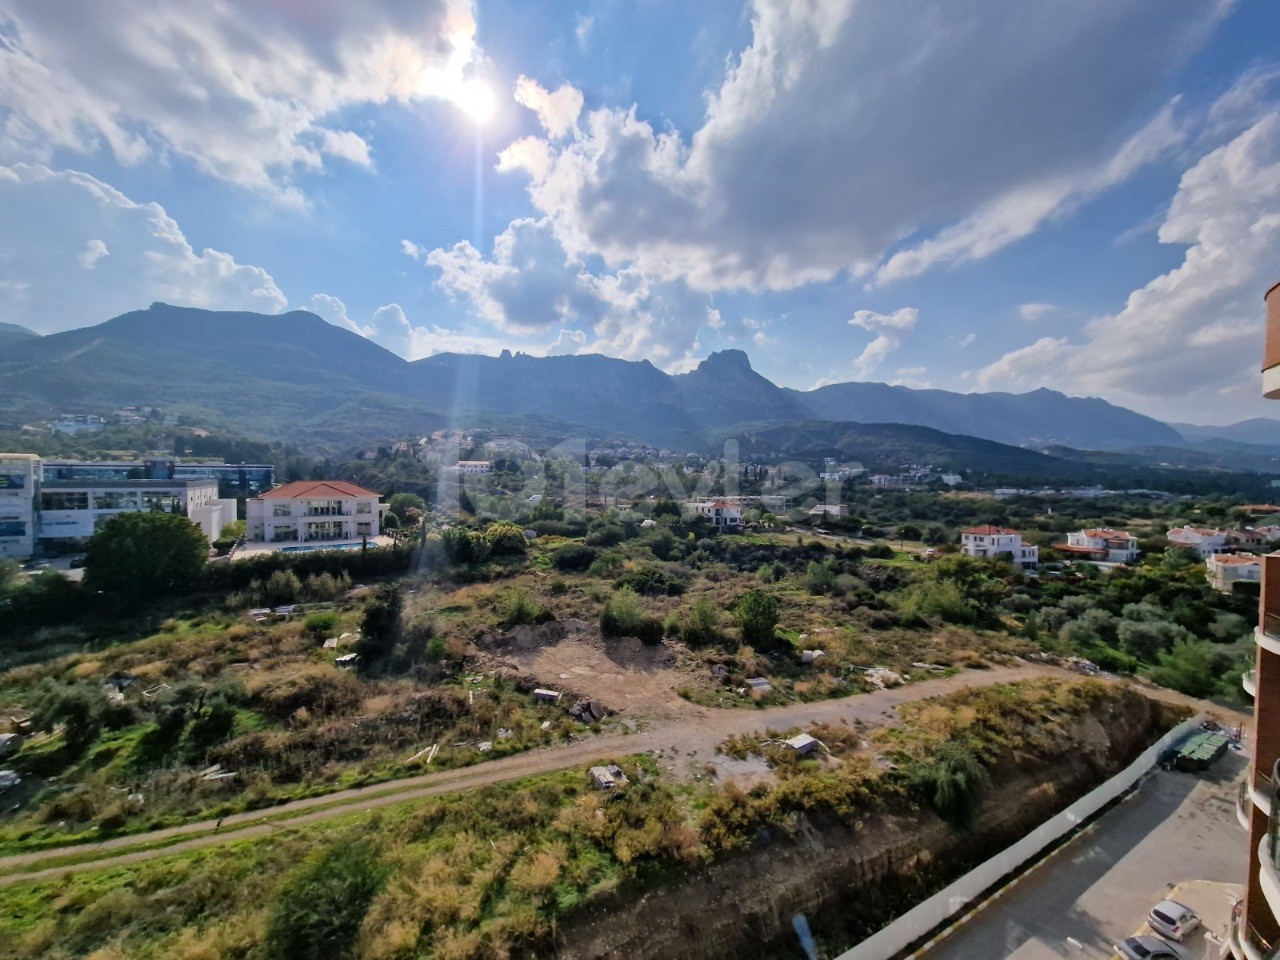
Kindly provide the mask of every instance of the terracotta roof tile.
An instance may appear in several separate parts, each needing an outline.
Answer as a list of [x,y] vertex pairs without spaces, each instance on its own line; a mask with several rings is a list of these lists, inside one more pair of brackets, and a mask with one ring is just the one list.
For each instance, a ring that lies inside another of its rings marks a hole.
[[289,499],[351,497],[376,497],[380,495],[375,492],[346,481],[294,481],[263,494],[261,499]]

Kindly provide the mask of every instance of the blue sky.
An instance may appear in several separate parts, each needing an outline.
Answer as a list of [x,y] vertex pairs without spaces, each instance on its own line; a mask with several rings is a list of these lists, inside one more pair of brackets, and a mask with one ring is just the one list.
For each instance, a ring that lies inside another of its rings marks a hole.
[[1258,397],[1263,291],[1280,277],[1280,5],[1263,0],[1168,5],[1164,0],[927,2],[598,0],[579,3],[231,0],[198,8],[134,1],[108,9],[89,0],[45,4],[0,0],[0,276],[0,318],[47,333],[95,323],[154,300],[269,313],[304,307],[412,359],[442,351],[603,352],[684,372],[715,349],[744,348],[759,371],[787,387],[866,379],[958,390],[1056,390],[1108,399],[1166,419],[1221,423],[1272,413]]

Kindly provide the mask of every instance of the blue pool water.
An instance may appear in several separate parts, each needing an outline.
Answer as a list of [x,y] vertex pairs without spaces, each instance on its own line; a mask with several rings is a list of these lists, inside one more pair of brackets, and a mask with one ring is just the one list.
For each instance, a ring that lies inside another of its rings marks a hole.
[[346,543],[342,544],[312,544],[288,546],[281,548],[282,552],[296,553],[305,552],[361,549],[362,544],[358,543]]

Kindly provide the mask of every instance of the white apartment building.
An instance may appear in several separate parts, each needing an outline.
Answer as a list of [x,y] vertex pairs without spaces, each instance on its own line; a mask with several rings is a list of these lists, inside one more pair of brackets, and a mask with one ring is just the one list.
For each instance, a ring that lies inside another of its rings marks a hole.
[[966,529],[961,532],[961,553],[974,557],[1006,557],[1022,569],[1027,570],[1035,569],[1038,565],[1038,547],[1024,544],[1021,535],[1015,530],[993,525],[984,525]]
[[459,460],[455,465],[454,469],[461,474],[481,475],[491,473],[493,469],[493,463],[489,460]]
[[742,509],[740,505],[723,500],[713,500],[688,504],[693,512],[710,520],[715,527],[720,528],[737,527],[742,525]]
[[30,454],[0,454],[0,556],[24,559],[35,553],[36,510],[36,496],[40,475],[40,458]]
[[366,537],[372,538],[381,535],[387,505],[381,502],[379,494],[352,483],[341,481],[294,481],[246,502],[246,539],[255,543],[359,541]]
[[1127,531],[1108,528],[1092,528],[1069,533],[1066,547],[1068,552],[1083,553],[1089,554],[1091,559],[1116,563],[1127,563],[1136,560],[1140,555],[1137,539]]

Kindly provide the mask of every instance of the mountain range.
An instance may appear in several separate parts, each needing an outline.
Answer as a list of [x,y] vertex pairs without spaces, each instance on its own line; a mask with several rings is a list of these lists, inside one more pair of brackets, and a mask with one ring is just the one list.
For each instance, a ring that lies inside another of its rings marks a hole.
[[832,425],[900,424],[1036,450],[1065,447],[1104,450],[1189,447],[1213,440],[1253,444],[1258,455],[1280,452],[1280,421],[1248,421],[1230,428],[1178,428],[1096,398],[1076,398],[1043,388],[1025,394],[966,394],[859,382],[834,384],[806,392],[778,387],[753,369],[746,354],[735,349],[714,353],[688,374],[668,375],[647,361],[634,362],[594,355],[536,357],[504,351],[499,357],[445,353],[410,362],[354,333],[304,311],[268,315],[156,305],[83,328],[39,337],[15,325],[0,325],[0,418],[12,423],[70,412],[96,412],[128,404],[161,406],[260,437],[330,445],[357,443],[475,421],[536,423],[569,436],[630,437],[667,447],[696,449],[732,434],[758,438],[784,424],[808,424],[802,435],[829,434]]

